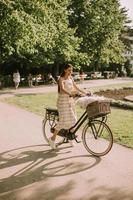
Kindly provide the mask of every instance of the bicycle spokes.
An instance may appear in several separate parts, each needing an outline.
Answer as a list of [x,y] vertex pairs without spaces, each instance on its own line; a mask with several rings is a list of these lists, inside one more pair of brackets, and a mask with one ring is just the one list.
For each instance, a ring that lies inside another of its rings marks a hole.
[[108,153],[112,147],[113,141],[113,136],[111,131],[107,125],[102,121],[97,120],[93,120],[93,121],[86,125],[86,126],[82,134],[83,142],[84,145],[88,152],[94,155],[98,156],[102,156]]

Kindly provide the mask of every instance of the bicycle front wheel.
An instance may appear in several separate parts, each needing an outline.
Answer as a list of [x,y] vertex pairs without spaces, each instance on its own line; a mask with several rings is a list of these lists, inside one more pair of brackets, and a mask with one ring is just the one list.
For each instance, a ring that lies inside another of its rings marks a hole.
[[89,122],[85,127],[83,131],[82,136],[83,144],[87,151],[93,155],[98,156],[103,156],[107,154],[111,149],[113,144],[113,136],[111,131],[107,124],[106,124],[102,121],[98,120],[94,120],[94,121]]

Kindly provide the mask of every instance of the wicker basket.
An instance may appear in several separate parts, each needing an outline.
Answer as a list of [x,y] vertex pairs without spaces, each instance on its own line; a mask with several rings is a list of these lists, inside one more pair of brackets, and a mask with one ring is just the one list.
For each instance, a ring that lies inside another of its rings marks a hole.
[[108,114],[111,112],[110,107],[110,102],[106,100],[99,100],[101,101],[96,101],[89,104],[88,105],[86,109],[86,111],[88,115],[89,119],[90,118],[100,117]]

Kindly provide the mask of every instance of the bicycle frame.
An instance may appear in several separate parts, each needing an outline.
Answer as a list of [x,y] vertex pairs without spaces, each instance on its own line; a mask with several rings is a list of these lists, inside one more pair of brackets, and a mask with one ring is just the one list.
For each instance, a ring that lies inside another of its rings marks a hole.
[[[75,134],[86,120],[88,119],[89,120],[88,123],[90,125],[95,138],[98,136],[99,130],[101,134],[103,130],[103,127],[100,131],[101,126],[100,125],[98,130],[96,130],[96,128],[93,123],[93,120],[97,118],[95,117],[96,118],[89,118],[86,111],[84,111],[84,112],[75,124],[75,125],[68,129],[62,129],[58,132],[60,132],[58,135],[65,137],[67,138],[65,139],[75,139],[77,143],[78,142],[76,138]],[[46,108],[46,116],[45,116],[48,120],[51,127],[51,131],[52,133],[52,128],[54,128],[53,126],[55,121],[58,117],[58,111],[55,109]],[[102,120],[98,120],[101,121],[105,121],[106,124],[107,118],[106,114],[105,116],[102,116]],[[100,117],[96,117],[98,118]]]
[[[75,134],[77,131],[86,120],[88,118],[88,115],[87,114],[86,111],[81,116],[75,124],[75,125],[68,129],[70,133],[72,129],[74,129],[72,133]],[[76,127],[76,128],[75,127]],[[75,129],[74,128],[75,128]]]
[[[89,114],[87,109],[83,113],[74,125],[68,129],[61,129],[58,133],[57,135],[62,136],[62,140],[61,141],[58,137],[59,141],[55,144],[58,146],[64,143],[67,143],[71,141],[69,140],[75,140],[77,143],[82,142],[77,140],[77,136],[75,133],[79,130],[82,125],[84,126],[81,135],[82,133],[82,140],[83,144],[87,151],[93,155],[98,156],[103,156],[107,154],[111,149],[113,144],[113,137],[112,133],[110,129],[106,123],[107,119],[107,113],[106,112],[99,115],[99,114],[94,116]],[[48,128],[48,134],[50,134],[54,133],[57,124],[59,120],[59,114],[57,109],[47,108],[46,109],[45,118],[43,121],[43,133],[46,141],[48,142],[47,128]],[[106,142],[104,142],[103,141],[104,138],[106,140]],[[103,144],[101,149],[101,143],[102,142],[103,142],[102,144]],[[85,127],[83,124],[85,121]],[[102,141],[99,143],[97,142]]]
[[[85,111],[78,120],[75,124],[75,125],[73,126],[69,129],[68,129],[70,133],[73,128],[75,130],[71,133],[76,133],[77,131],[86,120],[88,117],[89,121],[88,123],[91,124],[94,119],[94,118],[90,118],[88,116],[86,111]],[[107,118],[107,116],[102,116],[102,120],[100,121],[104,121],[106,124]],[[95,120],[96,118],[95,116]]]

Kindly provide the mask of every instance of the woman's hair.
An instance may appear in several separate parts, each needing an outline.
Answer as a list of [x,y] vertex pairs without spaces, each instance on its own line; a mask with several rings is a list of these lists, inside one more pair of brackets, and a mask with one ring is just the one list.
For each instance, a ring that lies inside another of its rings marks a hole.
[[18,69],[15,69],[14,72],[15,73],[19,72]]
[[72,68],[74,67],[70,64],[66,64],[64,68],[62,73],[61,73],[60,77],[64,77],[65,73],[65,70],[69,69],[67,68]]
[[[66,64],[64,67],[63,71],[60,76],[60,77],[64,77],[65,75],[65,70],[69,69],[67,68],[72,68],[74,67],[70,64]],[[58,93],[60,93],[60,92],[59,79],[58,82]]]

